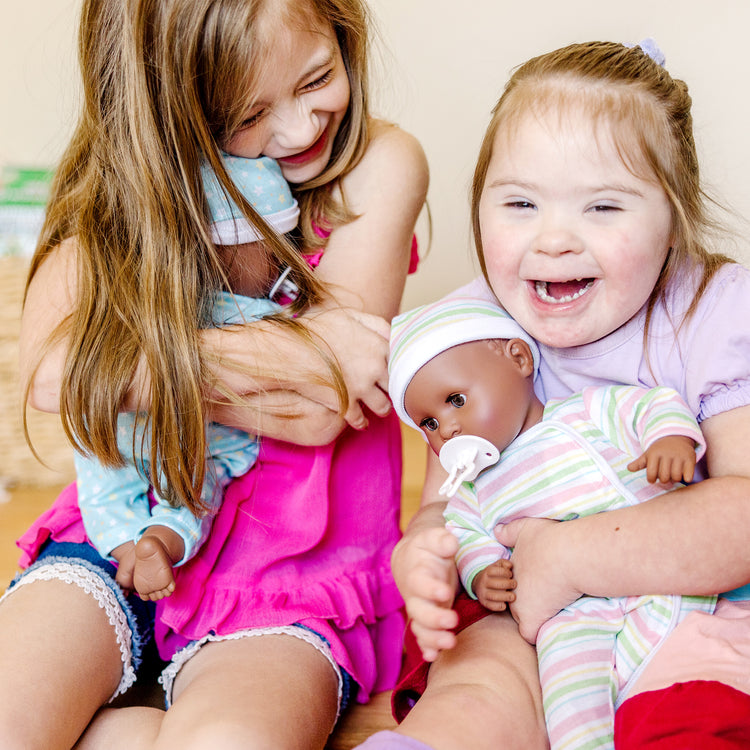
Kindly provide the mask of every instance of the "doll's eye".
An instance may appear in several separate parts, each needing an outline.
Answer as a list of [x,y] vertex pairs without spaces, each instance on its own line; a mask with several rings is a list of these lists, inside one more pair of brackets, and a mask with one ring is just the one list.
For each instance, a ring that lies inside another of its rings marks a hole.
[[466,402],[466,395],[459,393],[453,394],[447,399],[448,403],[452,404],[455,408],[460,408],[464,406]]
[[420,428],[429,432],[433,432],[437,430],[439,426],[438,420],[433,417],[429,417],[424,419],[420,423]]

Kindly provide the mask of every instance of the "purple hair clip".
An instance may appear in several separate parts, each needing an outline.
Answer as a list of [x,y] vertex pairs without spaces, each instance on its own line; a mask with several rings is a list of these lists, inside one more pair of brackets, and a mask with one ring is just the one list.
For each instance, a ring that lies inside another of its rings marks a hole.
[[664,67],[666,59],[663,53],[656,43],[654,39],[649,37],[636,44],[626,44],[625,46],[632,48],[632,47],[637,46],[641,48],[645,54],[646,54],[656,63],[660,66]]

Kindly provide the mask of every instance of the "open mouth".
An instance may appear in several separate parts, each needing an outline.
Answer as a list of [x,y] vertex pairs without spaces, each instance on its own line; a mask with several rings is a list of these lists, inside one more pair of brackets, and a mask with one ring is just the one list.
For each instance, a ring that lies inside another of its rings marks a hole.
[[559,304],[568,303],[580,298],[587,293],[594,283],[595,279],[591,278],[585,278],[559,282],[545,281],[536,280],[534,284],[535,290],[539,299],[544,302],[554,304]]
[[323,152],[326,147],[328,139],[328,131],[323,131],[319,138],[306,150],[294,155],[279,158],[278,161],[285,164],[294,165],[304,164],[318,157]]

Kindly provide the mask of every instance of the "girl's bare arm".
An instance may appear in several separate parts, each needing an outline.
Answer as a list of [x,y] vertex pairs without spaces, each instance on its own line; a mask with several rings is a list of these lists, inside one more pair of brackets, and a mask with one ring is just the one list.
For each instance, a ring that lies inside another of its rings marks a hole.
[[[330,441],[343,427],[337,395],[328,382],[326,365],[314,350],[285,328],[266,321],[258,321],[246,325],[223,329],[205,329],[199,334],[216,383],[220,382],[246,400],[245,407],[225,406],[216,408],[214,419],[258,433],[302,443]],[[23,312],[20,339],[20,371],[22,394],[29,386],[29,405],[39,410],[54,413],[59,412],[63,368],[69,344],[66,336],[51,341],[50,335],[72,311],[76,294],[76,244],[73,238],[64,242],[45,259],[29,285]],[[332,340],[356,353],[345,375],[347,386],[355,398],[367,399],[366,393],[379,378],[386,383],[389,325],[382,318],[362,312],[331,309],[318,311],[304,322],[320,344]],[[148,369],[139,366],[134,375],[125,408],[135,409],[148,407]],[[300,415],[293,420],[278,415],[291,411]],[[256,362],[263,363],[263,374],[257,371]],[[222,392],[218,389],[211,395],[220,399]]]
[[[421,147],[412,137],[395,127],[375,124],[375,136],[363,159],[347,177],[344,186],[349,207],[360,216],[352,223],[334,230],[317,273],[332,287],[335,301],[297,319],[313,334],[314,340],[340,364],[350,397],[345,419],[356,426],[365,426],[362,403],[380,415],[390,410],[386,393],[389,321],[398,308],[405,279],[414,224],[424,202],[427,186],[427,167]],[[242,326],[202,330],[200,336],[214,380],[245,399],[242,407],[227,403],[213,408],[213,419],[260,434],[306,444],[330,441],[343,427],[337,394],[328,383],[325,362],[292,332],[263,320]],[[45,260],[31,283],[24,308],[21,338],[21,373],[24,386],[31,381],[29,404],[43,411],[58,412],[62,370],[68,346],[64,338],[45,349],[48,336],[72,309],[76,286],[75,240],[67,240]],[[145,367],[137,368],[125,407],[132,409],[147,406],[148,378]],[[282,415],[287,407],[298,416],[290,420]],[[257,372],[256,362],[263,362],[263,373]],[[221,397],[219,388],[211,395]]]

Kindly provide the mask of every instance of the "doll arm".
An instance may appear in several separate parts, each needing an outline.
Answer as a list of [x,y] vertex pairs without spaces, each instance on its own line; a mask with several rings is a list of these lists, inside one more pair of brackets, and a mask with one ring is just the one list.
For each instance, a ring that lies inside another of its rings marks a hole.
[[704,456],[706,444],[703,434],[688,406],[674,389],[663,387],[647,389],[634,386],[614,386],[610,387],[590,387],[583,390],[583,398],[591,417],[612,443],[628,454],[640,457],[655,441],[667,436],[684,436],[693,443],[696,461]]
[[456,562],[460,579],[466,592],[474,599],[479,598],[474,584],[476,576],[499,559],[511,557],[509,551],[498,542],[491,530],[486,527],[478,497],[472,485],[464,483],[449,501],[444,514],[447,529],[455,536],[458,542],[458,550],[456,554]]
[[699,426],[688,407],[676,391],[669,388],[660,387],[645,391],[643,396],[636,401],[633,411],[633,427],[644,452],[628,465],[630,472],[646,469],[648,482],[692,482],[696,462],[705,454],[705,440]]
[[541,624],[584,593],[594,596],[625,596],[652,593],[695,595],[709,595],[741,586],[750,581],[750,546],[747,542],[750,528],[750,459],[746,449],[750,440],[750,406],[729,410],[701,422],[707,446],[706,457],[711,478],[668,492],[642,504],[561,523],[536,518],[514,521],[496,532],[500,542],[513,547],[514,576],[518,584],[513,611],[525,638],[532,643]]

